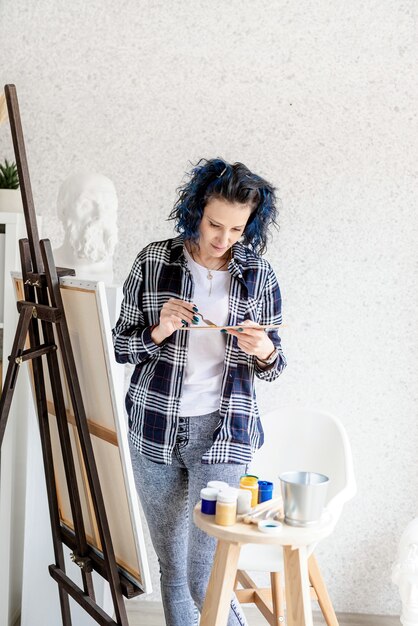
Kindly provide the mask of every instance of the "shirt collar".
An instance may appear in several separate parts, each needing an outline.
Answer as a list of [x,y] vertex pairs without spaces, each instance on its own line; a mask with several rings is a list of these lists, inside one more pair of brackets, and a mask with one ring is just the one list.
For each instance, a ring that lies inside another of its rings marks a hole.
[[170,263],[175,264],[180,263],[178,264],[184,265],[186,262],[183,252],[184,239],[182,235],[179,235],[171,240]]

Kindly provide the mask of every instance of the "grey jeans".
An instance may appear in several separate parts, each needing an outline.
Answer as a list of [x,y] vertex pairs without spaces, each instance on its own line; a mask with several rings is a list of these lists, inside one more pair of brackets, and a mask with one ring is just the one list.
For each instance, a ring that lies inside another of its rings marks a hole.
[[[219,421],[218,411],[207,415],[179,418],[179,427],[172,465],[157,464],[138,452],[130,441],[130,446],[135,483],[145,515],[160,568],[162,598],[166,622],[166,626],[192,626],[198,624],[198,613],[202,608],[212,566],[217,540],[198,529],[193,522],[193,509],[200,498],[200,490],[211,480],[221,480],[238,487],[240,476],[246,472],[246,465],[228,464],[202,464],[200,459],[213,442],[213,433]],[[234,595],[231,601],[231,608],[227,626],[248,626]]]

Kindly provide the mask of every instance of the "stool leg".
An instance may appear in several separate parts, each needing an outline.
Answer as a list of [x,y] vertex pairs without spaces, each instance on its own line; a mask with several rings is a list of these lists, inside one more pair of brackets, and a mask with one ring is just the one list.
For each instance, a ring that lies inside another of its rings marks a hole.
[[219,540],[216,550],[214,562],[201,615],[200,626],[227,626],[230,607],[240,551],[240,544]]
[[271,585],[273,608],[273,612],[276,623],[275,626],[284,626],[284,597],[282,584],[281,580],[281,576],[280,572],[271,572],[270,576],[271,580]]
[[328,626],[339,626],[337,618],[335,613],[325,584],[321,574],[319,568],[315,555],[313,554],[309,557],[308,564],[310,581],[316,593],[318,601],[320,607],[327,625]]
[[288,626],[313,626],[313,620],[311,602],[306,549],[305,545],[295,549],[287,545],[283,548],[285,571],[286,618]]

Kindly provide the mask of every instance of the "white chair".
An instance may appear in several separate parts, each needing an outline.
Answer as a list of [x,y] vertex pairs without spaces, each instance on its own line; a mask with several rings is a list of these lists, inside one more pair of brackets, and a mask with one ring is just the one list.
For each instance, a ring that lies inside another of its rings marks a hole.
[[[326,508],[327,514],[332,516],[333,525],[337,523],[344,504],[355,495],[356,487],[350,445],[344,427],[338,419],[321,411],[294,407],[274,410],[263,416],[263,426],[265,433],[265,443],[256,455],[249,471],[263,479],[274,481],[276,495],[281,493],[278,477],[282,472],[295,470],[319,472],[328,476],[330,480],[327,496]],[[242,603],[254,602],[258,607],[271,626],[284,626],[283,563],[283,556],[281,547],[263,545],[247,544],[242,547],[238,568],[235,592]],[[316,544],[309,546],[308,557],[308,565],[311,588],[311,596],[318,601],[326,622],[328,626],[338,626],[338,622],[313,552]],[[270,572],[271,589],[259,589],[246,571]],[[244,589],[238,588],[239,583]]]

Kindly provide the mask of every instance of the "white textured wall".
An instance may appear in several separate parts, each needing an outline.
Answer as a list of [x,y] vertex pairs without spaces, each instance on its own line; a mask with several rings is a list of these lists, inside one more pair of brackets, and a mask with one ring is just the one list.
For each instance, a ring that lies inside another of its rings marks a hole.
[[[261,405],[297,403],[326,408],[343,418],[353,447],[359,489],[357,498],[348,506],[334,536],[320,547],[320,560],[337,610],[394,614],[399,612],[398,595],[389,578],[400,533],[417,511],[417,334],[417,271],[415,254],[418,225],[416,208],[417,176],[417,6],[414,0],[308,1],[200,1],[91,0],[20,2],[0,0],[1,83],[13,82],[18,88],[36,205],[44,217],[44,231],[57,246],[63,235],[54,213],[58,183],[77,166],[88,163],[114,179],[120,199],[120,243],[115,261],[118,280],[124,279],[138,250],[149,241],[171,235],[171,223],[164,222],[189,161],[220,155],[231,161],[240,160],[278,185],[283,204],[280,229],[267,254],[277,271],[282,287],[286,325],[282,338],[290,365],[280,383],[260,389]],[[0,130],[0,157],[12,155],[4,126]]]

